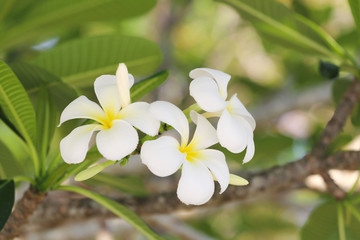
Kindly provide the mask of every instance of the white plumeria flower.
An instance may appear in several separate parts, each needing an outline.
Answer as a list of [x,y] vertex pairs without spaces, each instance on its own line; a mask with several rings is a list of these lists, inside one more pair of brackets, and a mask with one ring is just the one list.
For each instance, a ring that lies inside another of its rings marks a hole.
[[195,100],[201,108],[207,112],[203,116],[210,117],[220,117],[217,126],[217,136],[221,145],[233,153],[241,153],[246,147],[247,149],[243,162],[245,163],[251,160],[254,155],[255,149],[253,138],[253,134],[256,124],[254,119],[235,94],[227,102],[227,86],[231,76],[223,72],[217,70],[206,68],[200,68],[190,71],[190,77],[194,79],[190,84],[190,94]]
[[182,166],[182,172],[177,191],[178,198],[186,204],[200,205],[205,203],[210,199],[214,192],[214,177],[220,183],[221,189],[221,194],[228,187],[229,181],[229,170],[223,153],[217,150],[207,148],[217,143],[216,131],[207,119],[194,111],[190,114],[193,121],[197,126],[192,140],[189,143],[189,125],[187,119],[181,110],[171,103],[160,101],[151,104],[150,110],[154,116],[163,122],[172,126],[180,135],[180,141],[172,136],[162,136],[155,140],[146,141],[141,148],[141,158],[143,163],[156,175],[162,177],[168,176],[174,173]]
[[158,133],[160,122],[151,115],[149,111],[149,104],[145,102],[141,102],[131,103],[130,96],[130,89],[134,82],[133,76],[129,74],[125,64],[121,62],[117,70],[116,75],[103,75],[97,78],[94,83],[95,92],[101,106],[84,96],[78,97],[65,108],[61,114],[59,127],[64,122],[71,119],[85,118],[95,120],[97,123],[81,126],[76,128],[60,142],[60,152],[65,162],[70,163],[81,163],[85,158],[92,138],[96,137],[96,144],[99,151],[106,159],[115,161],[121,159],[130,154],[136,149],[139,139],[137,132],[134,127],[149,135],[154,136]]

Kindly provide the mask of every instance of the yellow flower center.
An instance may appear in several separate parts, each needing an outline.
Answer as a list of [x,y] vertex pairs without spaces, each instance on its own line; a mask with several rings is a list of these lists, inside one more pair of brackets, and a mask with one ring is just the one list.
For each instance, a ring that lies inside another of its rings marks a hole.
[[113,112],[107,111],[106,114],[106,118],[99,119],[101,120],[99,121],[102,125],[104,129],[109,129],[111,128],[113,124],[113,120],[120,119],[121,119],[119,115],[119,113],[116,117]]
[[190,162],[192,162],[196,159],[199,159],[200,155],[199,151],[194,151],[193,149],[193,145],[192,147],[190,143],[189,145],[180,147],[179,149],[180,151],[181,152],[186,154],[186,160]]

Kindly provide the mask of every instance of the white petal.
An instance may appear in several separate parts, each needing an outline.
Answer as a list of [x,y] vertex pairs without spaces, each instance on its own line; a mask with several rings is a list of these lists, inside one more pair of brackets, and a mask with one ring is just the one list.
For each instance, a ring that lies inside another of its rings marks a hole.
[[227,110],[225,109],[218,122],[217,129],[217,133],[219,141],[221,145],[226,148],[230,151],[234,153],[238,153],[244,150],[252,133],[249,125],[244,119],[240,117],[236,118],[231,116]]
[[248,162],[253,158],[255,151],[255,147],[254,142],[252,137],[250,137],[248,142],[245,156],[243,162],[243,163],[247,163]]
[[150,110],[154,117],[163,122],[171,126],[179,132],[181,136],[181,146],[185,146],[188,142],[189,134],[189,126],[188,121],[186,117],[182,111],[179,108],[172,104],[168,102],[162,101],[155,101],[157,102],[152,103],[150,107]]
[[218,142],[217,133],[215,129],[207,119],[201,115],[194,111],[191,111],[190,114],[192,120],[197,126],[193,137],[190,143],[189,142],[189,146],[191,146],[193,150],[196,150],[205,149],[217,143]]
[[130,154],[136,149],[138,142],[138,135],[136,131],[130,124],[125,121],[121,120],[114,120],[111,128],[107,129],[103,129],[98,133],[96,137],[96,141],[97,147],[100,153],[106,158],[113,161],[120,160],[126,156]]
[[132,74],[128,74],[129,86],[130,89],[134,84],[134,76]]
[[202,109],[208,112],[215,112],[219,111],[223,109],[227,106],[227,104],[225,100],[226,99],[221,96],[218,86],[214,80],[208,77],[199,77],[195,79],[190,83],[190,94],[195,100]]
[[221,189],[220,193],[223,193],[226,189],[228,187],[230,178],[229,169],[226,162],[225,157],[225,156],[221,151],[210,149],[206,149],[198,152],[200,152],[201,160],[201,162],[207,166],[210,170],[219,183],[221,187]]
[[214,183],[212,175],[206,166],[199,161],[192,161],[194,162],[185,161],[182,168],[182,172],[180,180],[178,186],[177,191],[177,195],[180,200],[186,204],[199,205],[203,204],[209,201],[214,192]]
[[124,108],[120,110],[119,117],[122,119],[126,121],[143,132],[151,136],[153,136],[157,135],[160,127],[160,121],[155,118],[151,113],[149,109],[150,106],[151,105],[145,102],[137,102],[129,105]]
[[224,100],[225,99],[227,98],[227,86],[229,81],[231,77],[230,75],[225,73],[221,71],[208,68],[199,68],[192,70],[190,73],[190,77],[194,79],[200,77],[205,76],[210,77],[215,79],[218,85],[220,92],[220,93]]
[[121,107],[120,98],[117,87],[116,83],[116,79],[115,75],[102,75],[95,80],[94,85],[95,92],[100,104],[106,113],[112,117],[114,117],[119,111]]
[[165,177],[170,175],[174,173],[178,170],[185,160],[186,156],[185,154],[180,152],[179,149],[180,146],[178,141],[172,137],[168,136],[163,136],[155,140],[146,141],[142,146],[140,155],[143,163],[147,166],[152,173],[156,175],[161,177]]
[[89,100],[88,98],[84,96],[80,96],[69,104],[63,111],[60,118],[60,122],[59,126],[64,122],[71,119],[86,118],[95,120],[101,123],[106,117],[105,113],[104,112],[99,105],[94,102]]
[[61,140],[60,145],[60,149],[61,155],[65,162],[70,164],[74,164],[82,162],[85,158],[89,147],[90,141],[95,131],[99,129],[96,127],[100,125],[94,124],[90,124],[75,128],[71,133]]
[[130,85],[129,74],[126,66],[124,63],[120,63],[117,69],[116,74],[116,80],[119,94],[122,107],[124,107],[130,104],[131,100],[130,99]]
[[241,116],[251,125],[252,130],[254,130],[256,126],[256,124],[255,120],[242,103],[237,97],[237,94],[234,94],[231,98],[229,102],[229,104],[227,108],[232,115],[236,115]]

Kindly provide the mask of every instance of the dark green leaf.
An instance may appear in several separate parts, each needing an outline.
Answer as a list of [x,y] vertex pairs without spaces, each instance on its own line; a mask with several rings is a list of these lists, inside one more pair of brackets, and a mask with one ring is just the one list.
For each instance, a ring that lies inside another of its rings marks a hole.
[[84,38],[65,43],[43,53],[30,62],[42,68],[43,68],[62,79],[66,83],[71,84],[71,86],[84,87],[92,86],[95,79],[101,75],[108,74],[114,75],[119,63],[123,62],[127,65],[129,72],[135,75],[146,75],[151,73],[158,67],[161,62],[162,58],[161,52],[158,46],[154,43],[141,38],[118,35],[106,35],[104,36],[99,36]]
[[14,204],[15,192],[15,185],[13,180],[0,180],[0,227],[0,231],[2,230],[10,215]]
[[39,67],[26,63],[20,62],[10,63],[9,65],[22,83],[28,94],[32,95],[36,94],[39,90],[41,86],[46,87],[50,93],[54,101],[55,105],[59,110],[63,110],[71,101],[78,97],[78,93],[70,86],[62,82],[60,78]]
[[[19,13],[16,17],[10,16],[14,22],[7,22],[8,29],[6,29],[6,34],[0,34],[0,47],[3,49],[8,49],[19,44],[34,44],[36,40],[53,35],[67,29],[89,22],[115,20],[119,20],[124,19],[142,14],[151,9],[155,4],[156,0],[139,0],[135,1],[129,0],[77,0],[39,0],[35,1],[31,1],[32,4],[28,6],[21,16]],[[22,5],[24,0],[18,0],[16,5]]]
[[319,66],[319,71],[322,76],[328,79],[333,79],[338,77],[339,75],[339,70],[340,70],[339,66],[336,65],[329,62],[325,62],[321,60],[320,59]]
[[27,94],[25,90],[16,76],[8,66],[4,62],[0,60],[0,104],[9,120],[14,124],[17,129],[26,140],[29,144],[30,142],[35,143],[36,127],[35,112]]
[[136,102],[147,94],[155,89],[167,80],[169,73],[168,71],[162,71],[154,75],[135,83],[131,89],[131,98],[133,102]]
[[159,240],[163,238],[157,234],[138,216],[132,211],[126,207],[115,201],[105,197],[97,193],[81,188],[73,186],[60,186],[58,190],[63,190],[75,192],[85,196],[97,202],[118,216],[122,218],[132,225],[149,239],[154,240]]

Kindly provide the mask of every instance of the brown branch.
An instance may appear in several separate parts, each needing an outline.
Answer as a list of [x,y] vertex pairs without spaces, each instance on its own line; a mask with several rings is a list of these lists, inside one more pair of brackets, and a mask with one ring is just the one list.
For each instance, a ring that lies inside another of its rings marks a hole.
[[311,153],[312,155],[317,156],[325,156],[330,145],[342,130],[348,118],[351,114],[356,104],[360,98],[360,80],[355,79],[346,92],[343,97],[342,100],[336,108],[334,113],[332,117],[328,123],[323,131],[321,136]]
[[[360,98],[360,82],[356,78],[347,90],[338,106],[337,106],[332,117],[324,129],[320,138],[311,151],[310,155],[322,158],[327,156],[327,152],[330,145],[332,143],[342,130],[347,120],[351,114],[356,104]],[[320,169],[319,173],[322,177],[327,187],[328,192],[332,194],[336,199],[340,200],[346,197],[346,192],[339,187],[333,180],[326,169]]]
[[24,194],[24,195],[21,199],[16,205],[15,209],[11,215],[4,228],[0,233],[0,240],[5,240],[12,239],[20,235],[23,227],[28,221],[29,216],[33,213],[43,199],[45,195],[37,191],[30,187]]
[[[202,207],[217,206],[233,201],[242,201],[256,198],[264,195],[283,192],[302,187],[304,179],[310,175],[319,173],[319,171],[332,169],[357,170],[360,166],[360,152],[354,151],[348,152],[341,152],[324,159],[313,159],[313,157],[306,156],[300,160],[286,164],[287,165],[271,168],[259,173],[248,174],[243,176],[249,180],[250,184],[244,187],[237,187],[231,186],[222,194],[215,194],[209,202],[202,206],[187,206],[179,201],[175,192],[157,194],[144,198],[139,198],[129,197],[117,199],[118,202],[130,208],[140,215],[160,214],[169,213],[179,210],[189,209]],[[54,200],[44,202],[35,213],[30,223],[36,226],[55,226],[60,224],[65,221],[74,220],[83,220],[96,217],[113,217],[112,213],[106,210],[100,205],[88,199],[68,199],[65,201],[58,201]]]

